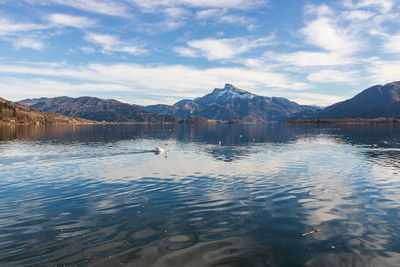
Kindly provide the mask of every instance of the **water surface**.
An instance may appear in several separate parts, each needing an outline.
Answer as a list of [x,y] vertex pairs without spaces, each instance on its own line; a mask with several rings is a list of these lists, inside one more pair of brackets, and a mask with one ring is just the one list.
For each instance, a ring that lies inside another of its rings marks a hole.
[[[6,127],[0,128],[0,265],[5,266],[75,266],[318,266],[400,266],[400,127],[395,125],[357,125],[321,127],[314,126],[273,124],[269,125],[212,125],[200,126],[178,125],[105,125],[86,126]],[[170,152],[158,154],[149,151],[168,142]],[[300,235],[315,229],[321,230],[305,236]]]

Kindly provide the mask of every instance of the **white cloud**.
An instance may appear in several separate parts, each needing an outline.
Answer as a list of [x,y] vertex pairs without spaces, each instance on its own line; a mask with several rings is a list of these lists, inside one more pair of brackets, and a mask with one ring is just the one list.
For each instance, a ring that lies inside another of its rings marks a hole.
[[124,4],[120,1],[110,0],[24,0],[33,5],[62,5],[71,7],[89,12],[113,16],[118,16],[127,17],[131,15],[126,11],[130,9]]
[[247,9],[267,3],[265,0],[134,0],[134,3],[143,8],[148,9],[153,9],[163,7],[167,7],[184,6],[202,8],[222,8],[243,9]]
[[114,49],[110,51],[112,51],[121,52],[130,54],[135,55],[141,55],[146,53],[148,51],[144,49],[136,46],[124,45],[123,46],[112,48]]
[[36,33],[50,28],[48,25],[39,24],[31,23],[17,23],[6,18],[0,18],[0,36],[1,40],[11,43],[15,49],[29,48],[35,50],[42,50],[44,47],[42,40],[45,36],[41,34]]
[[388,37],[384,39],[384,52],[394,54],[399,54],[400,52],[400,34],[396,34],[398,35],[388,36]]
[[[89,84],[101,84],[116,85],[108,90],[107,86],[103,86],[104,92],[112,95],[116,89],[134,93],[139,99],[154,98],[174,97],[177,101],[183,96],[193,98],[198,97],[216,87],[221,86],[226,83],[232,83],[240,87],[259,92],[269,96],[270,90],[278,88],[288,90],[303,90],[308,88],[306,84],[296,81],[292,81],[287,75],[273,72],[262,69],[236,68],[216,68],[200,69],[181,65],[165,66],[145,66],[133,64],[93,64],[77,66],[63,64],[59,65],[50,64],[32,65],[26,62],[22,65],[0,65],[1,82],[5,84],[4,77],[12,77],[16,75],[32,75],[43,81],[53,82],[66,79],[61,83],[83,85],[75,87],[74,95],[79,95],[79,91],[86,92]],[[48,90],[40,89],[34,85],[28,86],[24,83],[26,93],[27,89],[35,90],[35,94],[44,96],[48,95]],[[3,96],[8,89],[1,89],[11,87],[0,87],[0,92]],[[70,90],[65,85],[62,90]],[[22,84],[18,85],[22,88]],[[95,86],[91,87],[95,90]]]
[[117,95],[120,92],[133,92],[130,86],[108,83],[81,83],[77,84],[52,80],[46,79],[22,79],[24,80],[13,78],[4,78],[0,80],[0,87],[7,88],[7,92],[1,92],[4,98],[16,101],[27,98],[50,97],[65,96],[78,97],[84,95],[100,95],[103,93],[112,92]]
[[89,46],[83,46],[79,48],[85,53],[90,54],[92,54],[96,52],[96,51],[93,47]]
[[358,72],[354,71],[348,71],[328,70],[321,70],[314,72],[310,73],[307,77],[308,80],[312,82],[323,83],[354,83],[359,80],[359,77],[357,77]]
[[253,88],[259,86],[266,87],[272,87],[283,88],[291,90],[306,88],[305,84],[296,84],[289,79],[286,75],[277,73],[269,72],[264,70],[240,68],[217,68],[199,69],[182,65],[146,67],[139,65],[124,64],[108,65],[93,64],[88,66],[90,70],[92,70],[113,80],[134,82],[139,85],[144,87],[156,89],[169,88],[172,90],[180,90],[197,89],[214,88],[216,84],[220,84],[230,82],[242,86],[251,84]]
[[219,18],[219,21],[224,23],[237,24],[241,25],[250,24],[252,20],[244,16],[232,15],[224,15]]
[[196,13],[196,18],[200,20],[214,19],[214,20],[219,22],[221,23],[225,23],[241,25],[248,25],[249,32],[250,31],[256,28],[254,24],[255,20],[242,15],[232,14],[227,14],[227,9],[220,9],[212,8],[214,9],[209,9],[201,10]]
[[210,38],[190,41],[186,44],[190,47],[185,49],[181,47],[174,50],[183,56],[202,56],[206,58],[210,61],[215,60],[227,59],[231,59],[240,54],[247,52],[252,49],[259,47],[267,46],[271,44],[274,37],[272,36],[250,40],[246,38],[232,38],[216,39]]
[[373,17],[376,14],[373,12],[361,10],[353,10],[351,11],[347,11],[343,12],[345,19],[353,21],[364,21],[369,19]]
[[189,10],[184,8],[178,7],[166,7],[157,11],[157,13],[161,13],[161,20],[157,22],[148,23],[144,22],[140,23],[139,27],[143,30],[152,34],[157,34],[159,33],[173,31],[186,25],[187,20],[191,18],[194,14]]
[[184,26],[187,22],[187,18],[188,18],[190,13],[189,12],[185,14],[183,12],[181,16],[176,15],[178,14],[172,14],[177,16],[176,17],[172,16],[171,12],[173,13],[174,11],[169,11],[170,14],[166,13],[168,11],[166,11],[161,21],[149,23],[145,22],[140,23],[138,26],[140,31],[144,31],[149,33],[153,35],[161,33],[173,31],[179,28]]
[[[110,0],[24,0],[33,4],[42,5],[36,14],[42,14],[42,18],[29,14],[19,20],[0,18],[0,40],[10,42],[16,50],[26,48],[43,51],[45,44],[56,45],[51,38],[66,32],[59,27],[70,27],[85,29],[109,22],[107,17],[96,15],[91,16],[86,12],[127,17],[134,13],[150,11],[156,14],[141,14],[131,20],[115,18],[105,27],[82,31],[84,42],[74,39],[69,48],[76,53],[87,54],[98,51],[108,55],[114,53],[141,55],[147,53],[152,44],[140,42],[145,38],[166,46],[158,52],[171,51],[185,57],[203,57],[215,63],[208,63],[211,67],[203,69],[197,67],[174,65],[164,65],[163,57],[148,57],[155,65],[115,64],[86,64],[78,66],[39,67],[1,66],[0,72],[20,77],[26,74],[43,79],[40,83],[65,79],[65,85],[60,84],[66,91],[83,92],[83,88],[71,85],[100,83],[107,85],[123,86],[129,92],[151,95],[152,99],[180,96],[195,97],[208,90],[229,82],[249,90],[270,92],[270,88],[278,88],[275,92],[290,98],[292,90],[308,90],[314,86],[328,87],[329,83],[347,83],[350,87],[359,82],[360,76],[374,83],[382,83],[400,79],[400,63],[395,60],[400,53],[400,33],[393,34],[399,25],[400,13],[394,9],[396,2],[387,0],[356,0],[335,3],[327,2],[321,5],[308,5],[293,18],[290,30],[278,28],[276,37],[259,38],[264,24],[262,13],[255,9],[248,13],[243,11],[252,8],[263,8],[268,1],[249,0]],[[184,29],[178,33],[181,43],[164,43],[165,36],[148,36],[140,30],[155,33],[173,30],[191,23],[197,23],[203,27],[192,31]],[[238,38],[231,38],[233,28],[219,22],[241,25],[244,32],[253,31],[250,35],[242,35]],[[308,101],[318,104],[333,98],[316,94],[308,96]],[[48,14],[49,9],[53,12],[63,12],[59,9],[68,10],[68,14]],[[305,91],[302,96],[296,91],[297,100],[307,96]],[[135,40],[131,34],[146,35]],[[233,63],[240,67],[228,67],[227,63]],[[343,93],[344,89],[338,88],[337,94]],[[201,36],[205,29],[209,36]],[[112,33],[117,25],[122,26]],[[294,34],[287,38],[287,32]],[[103,56],[104,61],[111,59]],[[280,46],[274,46],[279,41]]]
[[400,80],[399,78],[400,76],[400,61],[392,60],[394,61],[373,60],[371,64],[367,69],[371,75],[370,80],[374,81],[374,83],[385,84],[391,82]]
[[44,49],[43,39],[47,38],[55,33],[52,28],[55,25],[71,26],[73,27],[82,28],[92,26],[96,23],[93,20],[83,17],[72,16],[63,14],[52,14],[47,17],[48,24],[27,23],[21,23],[10,20],[6,18],[0,18],[0,38],[5,41],[12,43],[15,49],[29,48],[35,50],[40,50]]
[[190,48],[184,47],[175,47],[174,49],[175,53],[179,54],[180,56],[187,57],[199,57],[199,55],[197,51]]
[[74,16],[65,14],[52,14],[50,15],[49,15],[48,19],[50,23],[56,25],[73,27],[82,29],[84,28],[88,28],[92,27],[96,25],[96,21],[85,17]]
[[32,31],[41,30],[49,28],[49,26],[40,24],[30,23],[18,23],[5,18],[0,18],[0,36],[3,35],[11,35],[17,33],[27,32]]
[[134,45],[124,41],[119,40],[116,36],[108,34],[103,34],[93,33],[91,32],[86,35],[85,39],[90,42],[94,44],[98,45],[102,48],[102,52],[106,54],[113,52],[119,52],[126,53],[134,55],[141,55],[146,53],[148,51],[140,46]]
[[204,9],[206,10],[201,10],[196,13],[196,18],[201,20],[206,19],[220,17],[220,16],[225,14],[225,10],[219,9]]
[[356,1],[350,0],[344,0],[344,3],[343,1],[345,7],[354,9],[361,8],[368,8],[373,7],[378,8],[379,12],[385,14],[383,13],[387,13],[392,10],[392,9],[394,5],[394,1],[392,0],[360,0]]
[[330,19],[323,17],[307,23],[306,27],[302,28],[301,32],[305,37],[308,44],[314,45],[326,50],[340,54],[348,55],[360,50],[362,47],[360,40],[359,41],[357,37],[357,33],[353,32],[349,32],[347,29],[339,27],[333,23]]
[[173,18],[180,19],[181,19],[190,14],[190,12],[183,8],[173,7],[171,8],[167,8],[164,10],[163,11],[164,13]]
[[29,38],[20,38],[12,41],[15,48],[18,49],[25,48],[29,48],[35,50],[41,50],[44,48],[44,44],[41,41]]
[[256,25],[252,24],[251,24],[247,26],[247,30],[251,32],[255,30],[257,27]]
[[268,59],[281,63],[302,67],[310,67],[333,66],[341,66],[345,65],[354,64],[358,61],[354,58],[331,52],[318,52],[298,51],[300,52],[286,53],[278,53],[268,52],[263,55]]
[[333,9],[327,5],[326,4],[316,5],[311,4],[307,4],[304,8],[304,13],[308,15],[311,15],[319,17],[324,16],[331,16],[335,13]]
[[116,46],[120,44],[120,41],[115,36],[107,34],[88,33],[86,37],[84,38],[88,41],[99,45],[103,47],[104,50],[112,50],[112,47]]
[[[168,19],[163,21],[162,22],[157,24],[156,26],[160,28],[158,30],[162,32],[165,31],[172,31],[181,27],[185,25],[185,21],[169,20]],[[160,29],[161,28],[163,29]]]
[[295,93],[291,94],[290,100],[300,103],[304,105],[315,105],[325,107],[323,106],[328,106],[335,103],[345,100],[345,99],[346,98],[337,96],[331,95],[312,93],[302,92],[298,92],[300,93]]

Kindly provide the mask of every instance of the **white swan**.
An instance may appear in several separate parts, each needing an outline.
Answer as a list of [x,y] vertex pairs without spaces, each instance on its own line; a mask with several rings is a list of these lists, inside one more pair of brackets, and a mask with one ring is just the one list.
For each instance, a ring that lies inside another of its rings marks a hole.
[[167,152],[168,150],[168,144],[164,144],[164,148],[159,147],[155,148],[155,151],[159,153]]

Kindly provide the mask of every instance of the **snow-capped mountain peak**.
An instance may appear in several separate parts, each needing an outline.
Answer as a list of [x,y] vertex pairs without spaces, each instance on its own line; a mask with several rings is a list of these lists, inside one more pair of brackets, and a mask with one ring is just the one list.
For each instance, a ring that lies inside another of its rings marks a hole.
[[222,89],[220,89],[216,88],[213,93],[214,94],[218,97],[231,98],[250,99],[254,97],[254,95],[250,93],[249,92],[238,88],[230,84],[225,84],[224,88]]

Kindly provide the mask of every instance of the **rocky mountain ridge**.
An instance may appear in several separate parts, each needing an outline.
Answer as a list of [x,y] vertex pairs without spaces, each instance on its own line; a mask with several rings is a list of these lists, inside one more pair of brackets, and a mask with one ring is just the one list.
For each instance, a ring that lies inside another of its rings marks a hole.
[[18,102],[30,107],[49,112],[54,112],[75,118],[78,117],[101,122],[126,122],[149,123],[174,123],[179,121],[179,119],[172,115],[160,115],[143,109],[138,106],[120,102],[113,99],[102,99],[95,97],[85,97],[73,98],[64,96],[62,97],[30,99],[26,99]]
[[314,106],[308,106],[300,105],[285,98],[260,96],[226,83],[225,88],[216,88],[210,93],[192,100],[182,100],[172,105],[155,105],[143,107],[124,103],[111,99],[107,100],[94,97],[86,97],[74,98],[66,97],[27,99],[19,102],[33,108],[58,113],[76,118],[81,117],[86,119],[105,122],[168,123],[186,122],[193,123],[205,123],[209,120],[218,121],[240,121],[252,123],[260,123],[295,120],[335,119],[352,118],[358,119],[363,118],[368,119],[400,117],[400,82],[393,82],[383,86],[379,85],[373,86],[365,90],[348,100],[337,103],[323,109],[319,109]]
[[387,85],[376,85],[364,90],[352,98],[345,101],[339,102],[320,110],[306,111],[301,112],[291,117],[290,120],[301,120],[324,119],[335,119],[352,118],[356,119],[361,118],[367,119],[386,118],[396,118],[400,117],[400,81],[386,84]]
[[79,118],[73,118],[55,113],[49,112],[44,112],[40,110],[34,109],[21,104],[10,101],[0,98],[0,125],[31,124],[39,125],[42,124],[91,124],[96,122]]
[[142,107],[145,109],[160,114],[170,114],[184,118],[193,115],[201,116],[208,119],[222,120],[226,121],[239,120],[246,122],[256,122],[260,123],[277,121],[281,121],[298,112],[309,109],[312,110],[317,109],[312,106],[304,106],[296,103],[285,98],[277,97],[266,97],[257,95],[236,87],[230,84],[226,84],[223,88],[216,88],[210,93],[192,100],[182,100],[172,105],[155,105]]

